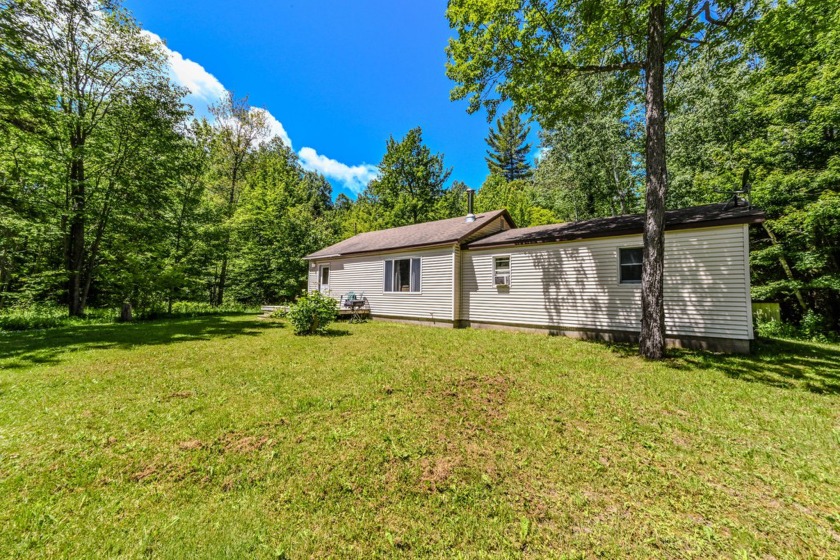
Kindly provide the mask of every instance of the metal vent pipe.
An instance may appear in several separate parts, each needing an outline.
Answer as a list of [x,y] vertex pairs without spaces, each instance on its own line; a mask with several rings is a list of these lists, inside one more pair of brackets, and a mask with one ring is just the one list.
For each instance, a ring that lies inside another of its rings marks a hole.
[[471,189],[467,189],[467,195],[468,213],[464,222],[469,223],[474,222],[476,218],[474,213],[473,207],[475,190]]

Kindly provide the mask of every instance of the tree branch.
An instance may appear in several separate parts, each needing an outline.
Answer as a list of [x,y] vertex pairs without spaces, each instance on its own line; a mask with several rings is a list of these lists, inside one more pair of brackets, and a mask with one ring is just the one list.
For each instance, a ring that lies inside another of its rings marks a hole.
[[600,73],[620,71],[641,70],[645,68],[645,62],[639,61],[631,61],[629,62],[600,65],[564,65],[550,64],[551,68],[556,71],[563,73],[571,72],[590,73]]
[[694,10],[697,3],[693,2],[688,6],[686,19],[665,41],[665,49],[668,49],[674,42],[674,41],[682,39],[682,36],[702,12],[704,7],[708,9],[708,1],[698,10]]
[[710,2],[707,0],[704,4],[703,9],[706,20],[711,23],[718,26],[724,27],[728,25],[735,13],[735,6],[731,7],[729,13],[726,14],[722,19],[718,19],[712,16],[711,11]]
[[736,9],[733,5],[722,18],[717,18],[712,15],[711,6],[711,2],[707,0],[695,11],[696,1],[689,4],[685,21],[666,39],[665,44],[666,49],[673,45],[674,41],[679,41],[697,45],[706,44],[705,39],[698,39],[690,37],[684,37],[683,35],[702,13],[707,22],[718,27],[727,27],[736,13]]

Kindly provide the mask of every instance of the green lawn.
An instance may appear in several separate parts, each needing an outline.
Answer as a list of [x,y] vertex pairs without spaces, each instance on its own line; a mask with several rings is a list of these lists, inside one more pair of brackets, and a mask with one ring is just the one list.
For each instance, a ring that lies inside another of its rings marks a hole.
[[451,330],[383,323],[336,326],[331,337],[297,338],[282,324],[241,315],[118,325],[94,325],[0,335],[0,557],[266,557],[625,557],[840,558],[840,346],[773,341],[748,358],[685,353],[663,363],[646,363],[631,349],[536,335],[474,330]]

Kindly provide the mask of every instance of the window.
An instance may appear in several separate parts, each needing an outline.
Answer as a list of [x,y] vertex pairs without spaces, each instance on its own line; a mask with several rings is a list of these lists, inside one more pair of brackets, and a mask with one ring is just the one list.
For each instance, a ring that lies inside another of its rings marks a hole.
[[410,259],[394,259],[385,261],[385,269],[384,292],[392,292],[419,293],[421,290],[421,258],[412,258]]
[[641,283],[642,275],[642,262],[643,248],[619,248],[619,255],[620,283],[625,284],[637,284]]
[[510,286],[510,256],[499,256],[494,258],[493,283],[497,286]]

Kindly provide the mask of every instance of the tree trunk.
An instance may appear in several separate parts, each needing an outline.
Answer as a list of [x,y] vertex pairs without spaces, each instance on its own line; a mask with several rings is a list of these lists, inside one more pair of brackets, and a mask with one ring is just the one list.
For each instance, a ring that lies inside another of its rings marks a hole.
[[[225,245],[223,251],[220,274],[218,280],[218,287],[215,301],[215,305],[221,305],[223,301],[226,279],[228,260],[228,253],[231,240],[230,230],[228,229],[226,235]],[[227,213],[227,227],[229,228],[235,212],[237,179],[239,167],[239,164],[235,162],[232,169],[231,184],[229,194]]]
[[224,293],[226,280],[226,275],[228,260],[227,250],[226,249],[222,260],[218,283],[218,287],[216,295],[216,300],[215,305],[220,306],[223,302]]
[[109,204],[110,196],[113,185],[109,185],[109,188],[106,194],[103,208],[98,220],[96,233],[91,248],[88,252],[87,263],[83,270],[80,306],[82,314],[86,308],[89,293],[99,251],[109,216],[110,205]]
[[120,314],[120,322],[132,322],[132,306],[129,301],[125,301],[122,306]]
[[647,57],[645,70],[646,134],[645,144],[646,160],[646,205],[643,240],[642,297],[642,316],[640,342],[640,355],[650,359],[661,359],[665,352],[665,329],[663,280],[664,276],[664,219],[667,182],[665,132],[664,75],[664,43],[665,7],[662,2],[651,6],[649,16]]
[[84,311],[82,303],[82,275],[84,264],[85,225],[85,175],[83,149],[84,151],[84,140],[80,135],[71,138],[71,146],[73,153],[69,172],[70,192],[69,205],[70,209],[69,224],[69,231],[67,235],[66,265],[68,276],[68,310],[70,316],[81,316]]

